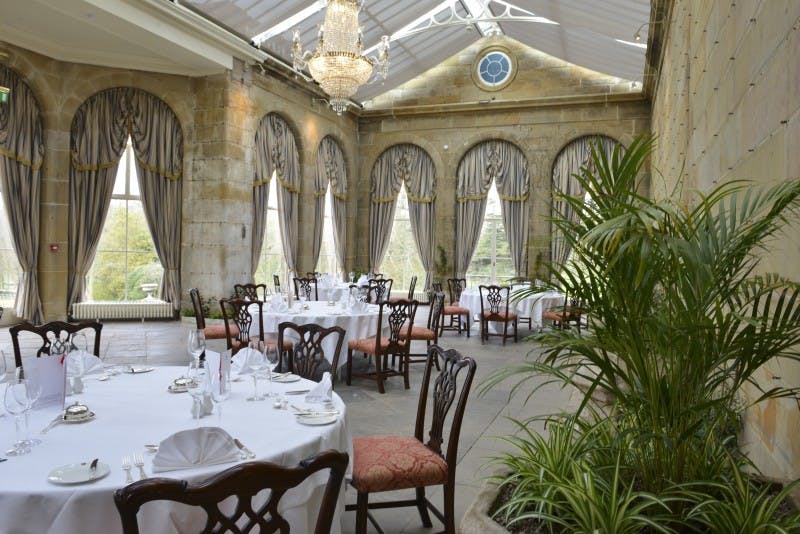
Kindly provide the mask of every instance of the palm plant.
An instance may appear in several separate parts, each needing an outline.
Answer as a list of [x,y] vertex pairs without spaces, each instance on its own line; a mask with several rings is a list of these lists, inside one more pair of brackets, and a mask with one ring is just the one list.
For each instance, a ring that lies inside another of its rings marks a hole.
[[554,283],[587,308],[592,327],[581,335],[571,330],[553,330],[540,336],[545,348],[542,357],[496,372],[483,388],[512,377],[516,379],[515,391],[525,387],[528,378],[544,373],[557,380],[583,388],[585,394],[579,411],[584,410],[598,389],[613,399],[609,415],[617,433],[632,445],[624,457],[639,488],[658,496],[688,481],[717,480],[726,463],[720,461],[721,435],[735,432],[746,384],[761,391],[753,401],[797,394],[793,388],[762,389],[754,379],[757,369],[778,356],[800,361],[800,287],[778,275],[758,273],[759,254],[796,214],[800,195],[800,181],[790,181],[762,188],[741,182],[726,183],[699,197],[692,206],[668,200],[651,200],[638,194],[641,169],[652,148],[653,138],[638,137],[625,151],[618,147],[609,159],[603,151],[592,150],[591,165],[574,176],[590,194],[592,203],[585,203],[583,197],[561,196],[569,208],[562,214],[555,214],[554,224],[572,249],[568,265],[550,265]]

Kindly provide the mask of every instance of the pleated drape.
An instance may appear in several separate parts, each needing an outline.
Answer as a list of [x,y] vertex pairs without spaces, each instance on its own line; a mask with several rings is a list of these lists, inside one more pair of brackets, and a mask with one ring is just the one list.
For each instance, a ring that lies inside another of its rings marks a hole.
[[324,221],[325,200],[328,184],[330,184],[332,197],[332,217],[334,229],[334,246],[338,264],[342,272],[345,272],[346,239],[347,171],[342,150],[334,138],[326,135],[321,141],[316,154],[316,172],[314,185],[315,205],[316,203],[312,249],[312,265],[316,266],[319,259]]
[[16,297],[15,314],[21,318],[38,324],[42,318],[42,308],[39,294],[37,270],[38,264],[40,193],[41,168],[44,154],[44,147],[41,117],[38,104],[30,88],[17,74],[4,66],[0,66],[0,85],[10,89],[9,102],[0,106],[0,149],[2,192],[9,223],[12,242],[22,273]]
[[[586,194],[580,182],[573,176],[580,173],[581,169],[589,164],[592,144],[600,145],[610,160],[618,141],[606,136],[594,135],[579,138],[569,143],[561,151],[554,162],[552,179],[553,189],[552,216],[574,221],[574,214],[572,208],[563,200],[563,196],[582,197]],[[551,262],[555,265],[562,265],[567,262],[570,252],[570,247],[557,227],[553,226],[551,238]]]
[[435,167],[431,158],[422,148],[412,144],[399,144],[391,147],[382,153],[373,166],[371,178],[371,193],[369,250],[370,270],[379,269],[387,249],[396,206],[396,198],[404,181],[407,185],[412,232],[421,261],[426,271],[426,289],[429,285],[433,258],[435,213],[434,208],[436,186]]
[[269,120],[267,114],[260,121],[255,134],[255,166],[253,186],[253,208],[251,238],[251,274],[256,272],[262,248],[266,225],[267,207],[270,183],[274,170],[270,156],[269,139]]
[[500,140],[491,140],[480,143],[465,154],[458,166],[456,190],[456,226],[455,267],[457,277],[463,277],[467,271],[479,239],[485,214],[487,194],[494,180],[501,200],[502,215],[516,276],[523,276],[526,270],[529,215],[528,197],[529,193],[529,172],[527,160],[522,152],[513,144]]
[[142,91],[132,91],[130,102],[130,131],[136,163],[141,199],[145,215],[158,257],[164,270],[159,292],[162,299],[171,302],[176,313],[180,310],[181,300],[180,268],[181,264],[181,230],[183,143],[182,129],[174,112],[162,101],[150,94]]
[[295,137],[287,122],[279,115],[271,112],[267,117],[267,147],[271,165],[274,170],[278,188],[277,193],[279,225],[285,259],[290,272],[297,272],[298,221],[300,183],[301,179],[299,157]]
[[115,88],[100,92],[88,99],[77,111],[72,123],[69,180],[68,235],[69,239],[68,262],[69,267],[67,309],[71,311],[72,305],[83,300],[86,273],[93,261],[111,199],[117,167],[128,135],[127,123],[129,88]]

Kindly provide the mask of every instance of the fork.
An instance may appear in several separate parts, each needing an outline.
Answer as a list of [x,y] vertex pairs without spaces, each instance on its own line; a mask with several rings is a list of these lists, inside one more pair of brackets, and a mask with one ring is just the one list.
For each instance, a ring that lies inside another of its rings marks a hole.
[[145,472],[143,467],[144,465],[144,461],[142,456],[139,452],[135,452],[133,458],[134,465],[138,468],[139,472],[140,480],[147,478],[146,472]]
[[129,456],[122,456],[122,468],[126,473],[126,483],[130,483],[134,481],[131,472],[131,460]]

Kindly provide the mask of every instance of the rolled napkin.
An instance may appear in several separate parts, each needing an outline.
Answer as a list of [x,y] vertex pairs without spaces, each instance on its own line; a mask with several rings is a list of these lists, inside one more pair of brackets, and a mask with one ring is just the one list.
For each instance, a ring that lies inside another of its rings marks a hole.
[[258,351],[248,347],[244,347],[233,357],[230,369],[231,374],[243,375],[250,374],[260,369],[263,361],[264,355]]
[[284,312],[288,311],[288,307],[286,303],[283,299],[282,295],[276,293],[271,299],[269,305],[269,310],[275,312]]
[[80,376],[88,374],[99,373],[104,371],[102,361],[96,356],[87,351],[78,349],[70,352],[67,356],[67,377]]
[[320,382],[305,396],[305,402],[310,403],[323,403],[332,400],[332,384],[330,372],[325,371]]
[[218,427],[201,427],[177,432],[163,440],[159,445],[158,450],[152,461],[153,472],[160,472],[191,468],[202,465],[213,465],[238,461],[240,457],[240,452],[233,439],[227,432]]

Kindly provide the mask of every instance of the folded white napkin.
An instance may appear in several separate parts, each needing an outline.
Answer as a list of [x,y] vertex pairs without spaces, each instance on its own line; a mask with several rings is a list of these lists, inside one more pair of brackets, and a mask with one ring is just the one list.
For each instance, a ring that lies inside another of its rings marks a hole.
[[258,351],[248,347],[244,347],[233,357],[230,369],[231,374],[243,375],[250,374],[260,369],[264,356]]
[[276,312],[283,312],[288,311],[288,307],[286,303],[281,295],[274,295],[271,299],[269,305],[269,310]]
[[368,277],[365,275],[361,275],[358,280],[357,283],[359,286],[368,284]]
[[218,427],[203,427],[176,432],[159,443],[158,451],[152,461],[153,472],[160,472],[190,468],[201,465],[213,465],[238,461],[240,457],[240,452],[233,439],[227,432]]
[[332,400],[332,387],[331,374],[326,371],[323,375],[319,383],[306,395],[305,400],[308,403],[319,403]]
[[67,377],[79,376],[96,373],[100,373],[104,371],[102,361],[96,356],[84,350],[78,349],[70,352],[67,356]]

